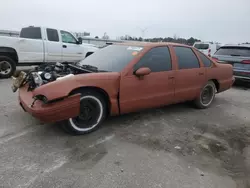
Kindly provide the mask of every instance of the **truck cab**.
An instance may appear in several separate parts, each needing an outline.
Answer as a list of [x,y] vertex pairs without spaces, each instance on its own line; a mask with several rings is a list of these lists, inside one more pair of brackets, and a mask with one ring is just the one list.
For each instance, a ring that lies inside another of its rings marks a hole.
[[193,46],[194,47],[197,49],[210,57],[218,50],[221,45],[220,43],[208,42],[195,42]]
[[91,46],[82,44],[81,38],[76,38],[73,34],[68,31],[51,28],[30,26],[28,27],[22,28],[19,37],[0,37],[0,77],[8,78],[13,74],[15,70],[17,65],[34,65],[49,62],[77,62],[83,59],[89,55],[95,52],[99,48]]

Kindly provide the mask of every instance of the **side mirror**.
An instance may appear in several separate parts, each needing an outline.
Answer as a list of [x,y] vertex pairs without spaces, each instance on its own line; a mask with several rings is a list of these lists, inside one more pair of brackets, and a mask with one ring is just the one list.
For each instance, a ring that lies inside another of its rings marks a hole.
[[82,38],[80,36],[78,39],[78,44],[82,44]]
[[151,73],[151,70],[147,67],[141,67],[143,68],[139,68],[135,73],[135,75],[139,77],[147,75]]

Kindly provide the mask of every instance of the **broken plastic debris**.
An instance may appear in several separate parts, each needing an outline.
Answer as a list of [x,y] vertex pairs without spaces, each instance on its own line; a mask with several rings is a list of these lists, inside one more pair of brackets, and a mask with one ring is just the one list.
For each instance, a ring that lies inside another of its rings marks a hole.
[[176,146],[173,148],[177,149],[181,149],[181,147],[180,146]]

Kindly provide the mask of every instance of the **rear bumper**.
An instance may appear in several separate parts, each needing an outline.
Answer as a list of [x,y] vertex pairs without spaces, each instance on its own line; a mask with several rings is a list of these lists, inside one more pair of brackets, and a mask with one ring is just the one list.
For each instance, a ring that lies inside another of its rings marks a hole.
[[242,70],[236,69],[238,70],[234,69],[234,76],[237,80],[241,79],[239,80],[246,80],[250,81],[250,71],[248,70]]
[[74,95],[67,97],[62,100],[55,102],[47,104],[45,104],[41,101],[37,100],[34,104],[32,108],[31,105],[34,100],[32,97],[32,92],[27,92],[27,88],[25,87],[24,87],[19,89],[19,100],[20,104],[23,109],[34,117],[44,122],[50,123],[65,120],[78,115],[80,110],[80,94]]
[[231,88],[233,85],[235,81],[235,77],[230,78],[232,79],[224,80],[219,83],[220,85],[218,93],[222,92]]
[[250,71],[236,70],[234,70],[234,75],[235,79],[240,80],[250,81]]
[[237,80],[240,80],[250,82],[250,77],[239,76],[235,76],[236,81]]

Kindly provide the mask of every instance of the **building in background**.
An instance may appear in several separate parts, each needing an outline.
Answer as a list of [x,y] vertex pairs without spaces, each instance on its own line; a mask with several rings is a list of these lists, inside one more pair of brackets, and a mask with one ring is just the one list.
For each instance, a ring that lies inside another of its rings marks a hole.
[[0,36],[5,36],[18,37],[20,32],[19,31],[7,30],[0,30]]
[[88,32],[71,32],[78,38],[79,37],[83,37],[81,38],[88,36],[90,36],[90,33]]

